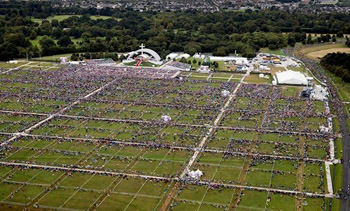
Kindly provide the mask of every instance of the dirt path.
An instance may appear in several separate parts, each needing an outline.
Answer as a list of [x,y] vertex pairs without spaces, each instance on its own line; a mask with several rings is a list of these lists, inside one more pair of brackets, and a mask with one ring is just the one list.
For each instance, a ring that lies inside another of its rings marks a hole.
[[308,53],[307,52],[307,56],[313,59],[319,59],[323,57],[329,53],[334,53],[338,52],[345,53],[350,53],[350,48],[345,48],[345,47],[343,48],[333,48],[322,50],[312,52]]

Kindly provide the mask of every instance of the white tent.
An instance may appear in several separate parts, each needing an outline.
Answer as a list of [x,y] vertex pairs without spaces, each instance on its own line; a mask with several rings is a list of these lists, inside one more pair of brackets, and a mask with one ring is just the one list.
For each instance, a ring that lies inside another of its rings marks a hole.
[[187,59],[191,56],[190,55],[186,53],[181,53],[183,54],[180,54],[175,58],[179,59],[183,59],[181,58]]
[[221,93],[222,97],[226,97],[231,93],[229,91],[225,90],[224,89]]
[[179,53],[171,53],[167,55],[166,58],[167,60],[171,60],[177,57],[178,57]]
[[198,169],[195,171],[193,171],[193,170],[188,173],[189,176],[193,179],[200,179],[201,176],[203,176],[203,172]]
[[165,123],[170,122],[171,121],[171,117],[167,115],[163,115],[162,117],[162,121]]
[[304,74],[301,73],[296,71],[287,70],[287,71],[277,73],[276,76],[276,77],[278,84],[282,84],[297,85],[308,85],[308,82]]

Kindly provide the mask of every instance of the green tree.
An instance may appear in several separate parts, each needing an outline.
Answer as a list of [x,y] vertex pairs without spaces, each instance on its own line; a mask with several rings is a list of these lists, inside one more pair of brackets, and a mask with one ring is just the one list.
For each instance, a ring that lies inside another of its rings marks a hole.
[[29,37],[31,40],[35,40],[37,36],[37,33],[35,31],[31,31],[31,33]]
[[70,38],[69,36],[64,36],[60,37],[57,43],[58,45],[62,47],[66,47],[73,44],[73,43]]
[[42,50],[42,54],[45,55],[53,55],[55,52],[57,46],[56,45],[56,44],[53,39],[47,36],[44,36],[39,42],[39,43],[41,46]]

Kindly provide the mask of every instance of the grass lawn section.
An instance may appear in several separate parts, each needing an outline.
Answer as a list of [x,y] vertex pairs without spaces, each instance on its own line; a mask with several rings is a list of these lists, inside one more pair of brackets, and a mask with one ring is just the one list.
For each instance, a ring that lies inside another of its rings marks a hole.
[[211,190],[211,189],[208,190],[204,199],[204,202],[215,203],[224,204],[228,204],[231,200],[233,193],[234,189],[228,188],[226,189],[215,189]]
[[137,193],[141,187],[142,185],[145,181],[141,179],[131,178],[127,179],[123,179],[116,187],[114,191],[116,192],[129,193]]
[[272,172],[267,172],[256,170],[252,170],[247,173],[249,174],[247,174],[244,182],[248,184],[250,184],[254,186],[259,186],[268,187],[269,183],[270,183],[271,173]]
[[100,193],[96,192],[87,192],[79,191],[63,206],[64,208],[83,209],[85,210],[89,208],[92,203],[99,197]]
[[183,202],[182,202],[175,200],[175,206],[173,207],[172,208],[173,211],[177,211],[194,210],[198,210],[198,209],[200,205],[199,203]]
[[197,201],[201,201],[207,189],[207,187],[205,186],[187,185],[179,194],[178,197],[178,199],[192,200]]
[[306,198],[305,200],[304,198],[303,206],[303,210],[305,211],[309,211],[322,210],[323,205],[324,201],[324,199],[320,198]]
[[214,177],[215,180],[228,181],[238,181],[239,179],[240,173],[241,175],[242,168],[230,167],[224,166],[220,166]]
[[286,189],[288,189],[293,190],[296,186],[297,180],[297,176],[293,174],[283,174],[285,175],[279,174],[277,173],[272,176],[271,186],[275,188]]
[[131,169],[139,173],[147,174],[151,174],[157,167],[159,165],[160,161],[151,161],[153,160],[148,161],[144,160],[141,160],[137,162],[137,164]]
[[88,180],[92,177],[94,176],[87,174],[76,173],[71,176],[68,177],[60,183],[60,186],[75,187],[79,187],[81,186]]
[[124,210],[129,203],[133,198],[133,196],[128,195],[124,195],[111,193],[103,202],[102,205],[101,203],[97,209],[98,210],[103,210],[101,211],[110,210]]
[[27,185],[22,188],[18,192],[14,194],[13,198],[9,199],[8,200],[8,201],[22,203],[26,203],[31,202],[29,201],[33,199],[37,196],[43,191],[44,191],[45,187],[35,186],[29,185]]
[[6,167],[2,167],[1,165],[0,170],[0,178],[5,175],[11,171],[12,171],[12,168]]
[[142,194],[152,196],[158,196],[160,197],[164,195],[167,191],[170,184],[171,183],[159,182],[155,182],[147,181],[146,183],[140,191],[139,194]]
[[138,210],[143,211],[152,210],[156,210],[158,203],[161,200],[157,198],[151,198],[138,196],[138,197],[135,198],[129,206],[127,210],[133,211]]
[[52,190],[47,194],[39,201],[39,205],[50,206],[55,207],[59,207],[72,195],[76,192],[76,190],[67,188],[58,188],[54,190]]
[[31,183],[46,184],[51,184],[55,181],[61,176],[65,173],[61,172],[58,172],[44,171],[44,170],[42,171],[30,181]]
[[296,204],[295,201],[296,200],[294,196],[291,196],[279,194],[274,194],[270,195],[271,200],[272,201],[268,202],[267,209],[274,210],[292,211],[296,210],[295,205]]
[[10,181],[23,182],[27,182],[31,180],[34,176],[38,175],[41,170],[33,169],[29,170],[17,170],[13,176],[11,177]]
[[163,161],[158,167],[155,172],[155,174],[157,174],[161,176],[173,176],[179,172],[180,172],[181,169],[183,169],[184,164],[176,162]]
[[110,186],[116,178],[115,177],[99,175],[94,175],[83,187],[83,188],[90,189],[103,190]]
[[40,58],[35,58],[35,60],[44,61],[58,62],[60,61],[60,57],[65,57],[70,58],[72,54],[70,53],[66,54],[61,54],[49,56],[45,56]]
[[[241,199],[240,204],[239,202],[238,207],[243,206],[241,207],[250,208],[255,208],[264,209],[265,207],[266,202],[267,198],[267,192],[263,191],[256,191],[244,190]],[[255,200],[252,200],[253,199]]]
[[333,188],[335,192],[340,192],[342,188],[343,184],[343,164],[335,164],[337,165],[333,165],[333,169],[335,167],[336,168],[335,173],[335,175],[333,175],[334,179],[333,180]]
[[19,188],[20,186],[21,185],[13,184],[9,184],[3,183],[1,184],[0,185],[0,198],[1,202],[3,200],[11,194],[11,192],[13,192]]

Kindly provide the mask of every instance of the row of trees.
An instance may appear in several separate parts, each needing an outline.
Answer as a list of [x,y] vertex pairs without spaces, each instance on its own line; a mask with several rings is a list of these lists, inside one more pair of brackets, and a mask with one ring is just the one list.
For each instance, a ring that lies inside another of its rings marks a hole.
[[330,53],[321,59],[321,65],[336,75],[342,78],[342,80],[346,82],[350,82],[350,54],[342,53]]
[[[315,39],[306,35],[307,32],[318,33],[328,33],[333,32],[342,36],[345,33],[350,33],[350,14],[331,13],[327,14],[301,14],[297,12],[290,13],[285,11],[273,10],[250,11],[243,13],[221,11],[213,13],[205,13],[198,11],[170,12],[147,12],[141,13],[128,10],[118,10],[106,9],[100,10],[76,8],[53,8],[49,2],[24,2],[20,4],[16,1],[0,2],[0,50],[8,53],[0,58],[4,60],[19,57],[42,56],[63,53],[92,52],[127,52],[137,49],[140,43],[145,43],[147,47],[154,49],[163,57],[173,51],[182,51],[192,54],[199,52],[211,52],[215,55],[223,56],[235,52],[247,57],[254,57],[256,52],[261,48],[267,47],[273,50],[288,46],[294,46],[297,41],[310,44],[314,42],[326,42],[336,40],[336,36],[324,35]],[[96,20],[87,15],[73,16],[61,21],[53,19],[34,22],[30,17],[41,18],[59,14],[88,14],[108,15],[112,18],[104,20],[100,19]]]

